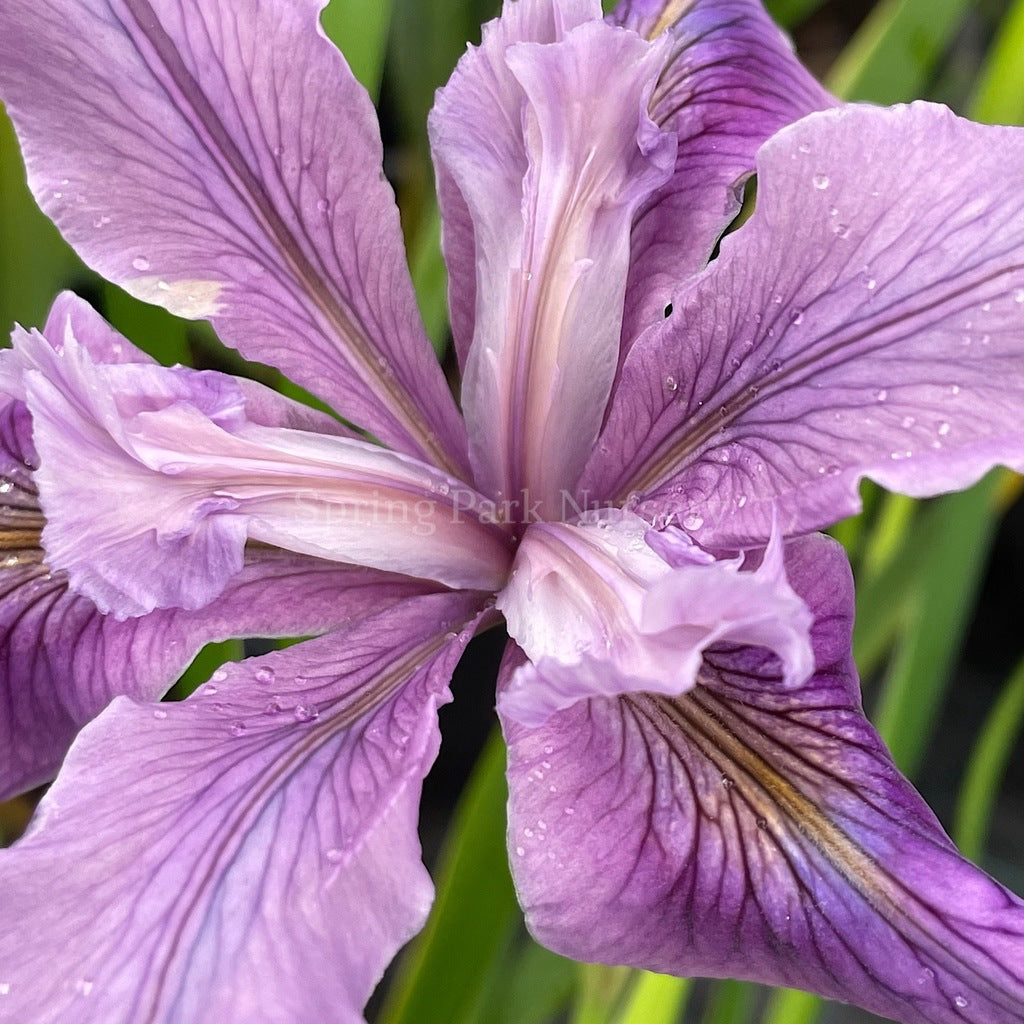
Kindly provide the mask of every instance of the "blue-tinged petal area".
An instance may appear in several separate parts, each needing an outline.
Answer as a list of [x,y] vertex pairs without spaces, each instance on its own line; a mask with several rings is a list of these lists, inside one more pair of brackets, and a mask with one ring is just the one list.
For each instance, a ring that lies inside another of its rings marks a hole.
[[[1024,903],[960,856],[922,800],[902,777],[861,709],[858,682],[850,654],[853,584],[841,548],[825,538],[811,537],[788,544],[786,569],[794,588],[816,615],[812,634],[817,670],[802,687],[783,686],[777,659],[762,649],[729,645],[708,650],[695,689],[676,699],[640,693],[576,704],[534,730],[508,722],[510,806],[509,845],[514,879],[532,932],[544,945],[581,960],[632,965],[684,976],[734,977],[803,988],[858,1005],[903,1024],[1014,1024],[1024,1017]],[[513,650],[502,672],[506,680],[524,655]]]
[[18,130],[33,190],[42,207],[89,265],[133,294],[184,316],[211,318],[221,337],[248,357],[277,367],[388,444],[457,473],[466,469],[465,430],[419,319],[403,251],[397,207],[383,172],[380,134],[371,100],[318,26],[321,0],[269,0],[255,4],[169,0],[11,0],[0,7],[0,94]]
[[257,541],[303,554],[436,580],[452,586],[485,589],[501,584],[509,561],[509,540],[474,490],[430,465],[355,438],[293,427],[264,390],[222,374],[127,359],[133,348],[121,338],[116,363],[103,362],[103,351],[112,346],[106,324],[95,341],[77,339],[72,318],[52,337],[16,330],[13,350],[0,354],[0,388],[25,401],[32,418],[32,439],[40,461],[34,476],[45,518],[43,544],[50,567],[67,572],[74,590],[90,598],[101,611],[123,618],[173,606],[195,611],[210,603],[243,568],[246,541]]
[[449,698],[448,680],[478,616],[480,595],[448,594],[419,597],[359,620],[345,630],[221,670],[187,702],[155,706],[121,698],[82,732],[24,838],[0,857],[5,916],[0,934],[0,1020],[46,1024],[212,1024],[226,1020],[255,1024],[354,1024],[388,960],[422,925],[433,895],[416,836],[418,791],[439,744],[436,709]]
[[[668,178],[674,165],[675,138],[652,123],[647,108],[667,51],[667,42],[649,43],[636,34],[602,22],[599,3],[529,0],[526,4],[506,3],[501,21],[488,27],[482,46],[463,57],[431,114],[431,137],[444,206],[446,244],[458,263],[471,249],[474,256],[472,342],[466,353],[463,397],[477,482],[486,492],[517,500],[524,496],[540,518],[561,518],[566,491],[574,485],[597,436],[616,368],[633,215],[643,201]],[[453,323],[462,334],[471,318],[460,298]],[[457,265],[452,289],[465,288],[469,267]]]
[[921,497],[968,486],[995,464],[1024,467],[1024,212],[1016,182],[1024,161],[1024,129],[973,124],[936,105],[920,103],[886,110],[859,105],[817,113],[779,132],[759,152],[758,206],[748,223],[723,241],[721,255],[677,297],[672,315],[637,341],[625,362],[603,434],[581,486],[603,496],[636,492],[648,514],[676,514],[702,544],[740,546],[768,537],[774,517],[786,535],[822,528],[860,509],[858,482],[866,476],[888,488]]
[[236,636],[282,637],[318,635],[339,627],[354,618],[432,589],[430,585],[374,570],[360,569],[272,549],[251,549],[243,568],[218,599],[200,611],[164,610],[124,622],[102,615],[92,602],[70,591],[66,574],[50,570],[41,547],[42,517],[33,473],[38,463],[32,443],[30,415],[22,403],[11,401],[0,405],[0,799],[51,780],[79,728],[98,714],[118,694],[143,700],[157,699],[165,693],[203,644]]
[[789,41],[767,15],[760,0],[621,0],[609,19],[652,39],[664,33],[671,38],[671,51],[651,102],[651,118],[660,126],[676,133],[679,141],[674,174],[645,203],[635,218],[631,242],[631,264],[622,331],[622,356],[646,327],[663,318],[665,309],[685,281],[703,268],[721,234],[740,209],[744,183],[753,171],[756,150],[778,130],[812,112],[836,103],[799,62]]

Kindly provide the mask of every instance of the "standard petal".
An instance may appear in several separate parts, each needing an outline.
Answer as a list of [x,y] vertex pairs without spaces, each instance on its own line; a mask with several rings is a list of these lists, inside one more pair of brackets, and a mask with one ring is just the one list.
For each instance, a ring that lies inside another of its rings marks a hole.
[[0,1019],[48,1024],[202,1024],[228,1020],[259,1024],[350,1024],[362,1020],[361,1008],[395,950],[422,926],[433,894],[416,837],[418,790],[439,743],[435,709],[447,700],[449,676],[470,635],[479,597],[450,593],[419,598],[361,620],[346,631],[227,669],[185,703],[152,706],[121,699],[83,731],[24,839],[0,856],[5,905],[0,941]]
[[721,234],[740,209],[744,182],[754,169],[754,157],[761,144],[786,125],[836,102],[796,59],[790,42],[771,20],[758,0],[621,0],[610,19],[652,39],[664,32],[672,38],[672,51],[651,101],[651,117],[659,126],[677,133],[679,142],[674,174],[637,212],[631,239],[631,263],[622,331],[622,356],[646,327],[664,318],[664,311],[686,279],[703,268]]
[[788,584],[778,537],[745,565],[742,557],[720,562],[693,544],[681,530],[652,531],[645,521],[626,511],[590,517],[578,524],[536,524],[529,527],[519,547],[508,585],[498,594],[497,607],[505,615],[508,631],[530,660],[511,676],[498,699],[503,716],[529,726],[541,725],[552,713],[589,698],[641,691],[677,696],[693,687],[705,650],[723,642],[757,645],[772,650],[782,663],[785,686],[801,684],[814,668],[808,637],[812,617]]
[[534,936],[553,949],[580,959],[633,965],[674,974],[736,977],[803,988],[856,1004],[905,1024],[1015,1024],[1024,1013],[1024,903],[959,856],[923,801],[902,777],[862,712],[850,647],[853,583],[838,545],[814,536],[789,546],[787,567],[796,589],[815,611],[816,674],[797,690],[781,686],[775,660],[751,648],[723,647],[709,652],[696,689],[675,700],[643,694],[576,705],[533,731],[508,722],[510,799],[509,846],[517,889]]
[[35,196],[88,264],[135,295],[184,316],[211,318],[222,338],[250,358],[275,365],[388,444],[457,472],[465,467],[465,431],[421,325],[403,253],[397,210],[381,168],[381,142],[371,101],[317,25],[322,0],[280,0],[242,5],[223,0],[183,5],[173,0],[85,0],[70,7],[55,0],[9,0],[0,9],[0,92],[19,132]]
[[[590,4],[591,21],[580,16],[587,5],[547,3],[552,42],[529,16],[545,7],[535,1],[524,14],[508,3],[503,21],[490,28],[480,49],[468,53],[439,97],[431,118],[432,142],[446,205],[455,218],[448,244],[452,253],[468,251],[466,213],[472,224],[476,277],[468,292],[476,296],[473,343],[467,357],[463,396],[477,481],[486,492],[518,500],[525,493],[543,516],[553,516],[564,492],[573,486],[595,441],[615,371],[633,213],[644,199],[668,177],[674,162],[675,138],[652,124],[646,109],[667,49],[600,21],[598,4]],[[459,266],[452,288],[467,288]],[[458,306],[459,326],[469,318]]]
[[969,485],[995,463],[1024,466],[1024,215],[1013,169],[1024,165],[1024,130],[974,125],[935,105],[916,104],[908,108],[849,107],[812,116],[773,137],[759,155],[759,206],[749,224],[723,243],[721,256],[678,300],[669,321],[643,335],[627,360],[602,439],[582,485],[606,497],[635,490],[650,514],[674,513],[704,544],[747,544],[767,536],[774,513],[785,533],[808,531],[833,522],[859,509],[857,482],[866,476],[897,491],[923,496]]
[[[486,589],[501,585],[509,559],[507,536],[496,523],[482,524],[478,494],[440,470],[361,440],[251,422],[246,410],[250,392],[226,375],[131,362],[99,364],[70,331],[55,340],[17,330],[14,350],[0,355],[0,371],[16,395],[20,390],[33,417],[33,441],[41,462],[35,476],[47,520],[42,539],[50,566],[68,572],[73,588],[121,619],[163,607],[202,608],[242,569],[247,538],[310,555],[438,580],[452,586]],[[257,402],[258,413],[272,412]]]

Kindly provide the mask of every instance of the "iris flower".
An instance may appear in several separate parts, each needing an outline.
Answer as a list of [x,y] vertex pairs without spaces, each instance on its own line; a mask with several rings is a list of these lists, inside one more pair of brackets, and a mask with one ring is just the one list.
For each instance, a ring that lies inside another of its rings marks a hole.
[[[225,342],[306,385],[362,433],[247,380],[153,363],[73,295],[60,296],[42,332],[18,328],[2,358],[0,786],[9,795],[56,777],[25,837],[0,856],[0,1021],[320,1024],[356,1021],[385,964],[422,925],[432,897],[416,834],[419,788],[439,746],[436,712],[467,640],[503,617],[511,638],[498,681],[498,709],[508,742],[509,858],[529,927],[542,944],[579,959],[804,987],[910,1024],[1012,1024],[1024,1015],[1024,906],[960,856],[863,716],[851,651],[852,579],[841,549],[816,531],[857,510],[862,477],[916,496],[967,486],[993,464],[1024,465],[1024,131],[966,123],[943,108],[841,106],[811,80],[755,0],[627,0],[605,21],[596,0],[510,0],[440,93],[430,121],[462,389],[459,411],[420,325],[371,102],[317,26],[321,0],[5,0],[0,11],[0,91],[16,124],[36,198],[88,264],[138,297],[213,323]],[[185,702],[158,700],[204,641],[246,635],[313,638],[224,668]],[[755,213],[715,249],[753,172],[758,184]]]

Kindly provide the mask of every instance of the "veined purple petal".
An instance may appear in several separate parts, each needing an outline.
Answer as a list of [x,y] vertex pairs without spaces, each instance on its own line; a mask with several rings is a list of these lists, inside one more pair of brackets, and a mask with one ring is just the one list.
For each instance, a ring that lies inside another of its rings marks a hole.
[[65,574],[48,570],[40,545],[43,522],[32,474],[37,461],[31,442],[31,420],[22,403],[9,402],[0,406],[0,800],[52,778],[78,729],[99,713],[117,694],[152,700],[161,697],[204,643],[235,637],[307,636],[338,628],[349,620],[423,592],[429,585],[373,570],[353,568],[272,549],[251,549],[242,572],[230,581],[221,597],[197,613],[168,609],[122,623],[101,614],[91,602],[70,592]]
[[35,476],[47,520],[42,539],[50,566],[67,572],[73,588],[119,618],[147,613],[157,607],[202,608],[241,570],[247,538],[314,556],[432,579],[457,587],[494,589],[502,583],[509,560],[508,540],[498,524],[481,522],[491,514],[474,491],[435,468],[360,440],[254,423],[246,416],[246,392],[227,375],[130,362],[115,365],[96,363],[71,332],[54,341],[18,330],[13,351],[0,355],[0,378],[29,406],[40,466]]
[[[787,569],[795,587],[815,613],[814,642],[817,671],[798,689],[782,686],[774,659],[752,648],[720,647],[708,652],[696,689],[676,699],[641,694],[577,704],[533,730],[509,722],[510,854],[516,887],[537,940],[564,954],[585,960],[629,964],[672,974],[736,977],[809,989],[909,1024],[1016,1024],[1024,1014],[1024,903],[959,856],[923,801],[902,777],[862,712],[850,647],[853,583],[838,545],[815,536],[788,546]],[[506,681],[522,655],[514,652],[503,671]]]
[[631,263],[622,333],[622,356],[646,327],[664,318],[664,310],[687,279],[703,268],[722,232],[739,211],[744,182],[754,169],[754,158],[759,146],[781,128],[811,112],[836,103],[796,59],[790,42],[766,14],[760,0],[622,0],[609,19],[653,39],[663,32],[671,37],[671,52],[651,101],[651,117],[659,126],[677,132],[679,143],[675,171],[670,180],[647,199],[637,214],[631,240]]
[[745,545],[767,536],[773,513],[786,533],[817,529],[859,509],[857,482],[864,477],[918,497],[966,486],[996,463],[1024,466],[1024,212],[1011,169],[1024,164],[1024,131],[963,122],[943,107],[917,104],[891,110],[857,107],[817,114],[777,134],[759,154],[759,206],[749,224],[723,243],[721,256],[678,300],[669,321],[645,334],[628,358],[602,440],[581,486],[604,496],[637,491],[650,514],[673,513],[704,543]]
[[[440,93],[431,119],[432,141],[446,206],[455,216],[449,249],[468,252],[466,213],[471,223],[476,266],[473,344],[467,356],[463,400],[471,436],[471,457],[479,484],[486,493],[517,497],[524,491],[544,515],[553,516],[564,492],[573,485],[596,438],[615,371],[633,213],[649,194],[667,179],[674,161],[675,138],[652,124],[646,109],[667,48],[601,22],[597,3],[590,5],[591,20],[583,20],[584,5],[547,2],[555,40],[545,37],[539,2],[487,31],[482,47],[463,58],[450,83]],[[456,267],[452,288],[465,288],[465,267]],[[463,309],[455,319],[463,330],[470,317]]]
[[229,1020],[258,1024],[353,1024],[390,957],[421,927],[433,895],[420,859],[416,828],[420,783],[439,747],[436,708],[449,699],[449,676],[472,631],[480,595],[449,594],[421,597],[361,620],[345,631],[226,669],[186,702],[153,707],[121,698],[82,732],[24,839],[0,855],[5,908],[0,934],[0,1019],[52,1024],[204,1024]]
[[225,0],[182,4],[175,0],[82,0],[70,7],[56,0],[9,0],[0,10],[0,92],[18,129],[36,198],[88,264],[135,295],[188,317],[210,317],[223,339],[250,357],[276,366],[390,445],[460,473],[465,467],[465,435],[462,423],[421,326],[406,265],[394,197],[381,169],[380,137],[371,101],[317,25],[322,0],[275,0],[245,6]]
[[556,711],[592,697],[647,691],[675,696],[693,687],[706,648],[722,642],[753,644],[772,650],[782,661],[785,685],[801,684],[814,668],[807,634],[811,624],[809,611],[787,583],[780,540],[773,539],[756,569],[741,572],[743,557],[720,562],[693,544],[682,531],[652,532],[646,522],[628,512],[592,517],[579,524],[531,524],[519,547],[509,581],[496,602],[506,619],[508,631],[530,660],[513,674],[498,699],[505,718],[537,727]]

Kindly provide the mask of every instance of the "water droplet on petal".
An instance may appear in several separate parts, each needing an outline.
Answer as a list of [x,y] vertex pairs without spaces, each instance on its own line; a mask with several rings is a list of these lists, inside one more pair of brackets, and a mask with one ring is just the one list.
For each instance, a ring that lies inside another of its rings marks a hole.
[[954,1002],[957,1008],[964,1009],[969,1005],[969,1001],[962,994],[957,994],[954,998]]
[[515,851],[517,855],[521,857],[525,855],[525,849],[521,846],[517,846]]
[[944,436],[948,435],[951,429],[950,423],[946,422],[941,422],[937,430],[937,431],[940,436]]
[[77,980],[75,984],[76,991],[83,996],[89,996],[93,989],[95,983],[91,980],[82,978]]
[[790,323],[794,326],[798,326],[803,322],[804,316],[804,311],[798,308],[794,308],[790,314]]
[[670,392],[675,392],[678,387],[678,382],[674,376],[666,376],[664,383],[666,389]]
[[811,147],[805,143],[801,143],[798,147],[799,152],[805,154],[809,154],[811,151]]
[[694,531],[701,529],[704,525],[704,521],[702,517],[693,513],[689,513],[682,520],[682,525],[685,530]]
[[132,260],[132,265],[135,270],[142,272],[149,270],[151,265],[147,258],[139,256]]
[[272,683],[276,677],[276,673],[274,669],[268,666],[263,666],[258,669],[255,674],[255,679],[257,683],[264,684]]
[[723,774],[721,780],[722,786],[726,789],[731,789],[735,784],[733,779],[727,774]]
[[330,204],[328,200],[322,197],[317,203],[317,209],[320,213],[325,214],[330,210]]
[[299,704],[293,708],[293,715],[298,722],[308,722],[315,721],[319,716],[320,712],[315,706]]
[[160,720],[166,719],[168,714],[166,710],[161,709],[157,709],[153,711],[153,718]]
[[0,996],[5,996],[9,995],[11,988],[11,984],[8,982],[0,982]]
[[813,180],[814,187],[819,190],[826,190],[830,184],[830,179],[826,174],[818,174],[814,175]]
[[874,396],[876,401],[881,402],[887,401],[888,393],[886,389],[880,389],[874,392]]
[[247,728],[245,722],[237,721],[232,724],[229,730],[231,735],[237,737],[243,735],[246,731]]
[[756,820],[756,824],[757,828],[763,831],[766,831],[768,827],[768,823],[766,818],[762,817],[758,817]]
[[202,688],[202,694],[210,696],[215,695],[219,692],[217,686],[208,684]]
[[325,851],[325,857],[327,861],[333,864],[341,863],[345,856],[345,851],[339,848],[331,848]]

